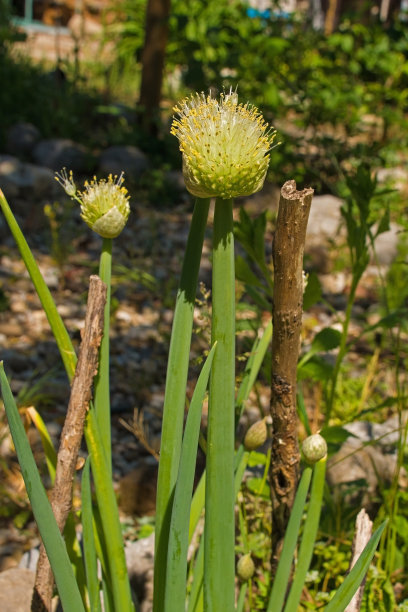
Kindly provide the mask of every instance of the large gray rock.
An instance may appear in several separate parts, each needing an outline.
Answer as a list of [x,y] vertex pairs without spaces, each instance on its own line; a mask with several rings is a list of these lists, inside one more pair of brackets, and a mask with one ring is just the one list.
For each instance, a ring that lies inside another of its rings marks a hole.
[[45,198],[54,197],[58,191],[58,186],[54,178],[54,174],[51,170],[32,164],[20,162],[16,157],[5,155],[0,155],[0,187],[4,192],[6,198],[10,199],[18,197],[25,198],[29,201]]
[[150,164],[148,158],[141,150],[134,146],[118,146],[108,147],[102,154],[99,163],[99,170],[101,174],[106,175],[111,174],[119,176],[123,171],[127,179],[133,180],[137,179],[149,168]]
[[32,593],[34,585],[35,573],[27,569],[19,568],[12,568],[0,573],[0,608],[1,612],[30,612]]
[[84,146],[68,139],[49,139],[40,141],[36,146],[32,153],[34,161],[38,164],[53,169],[51,170],[58,171],[65,167],[75,173],[80,173],[86,170],[87,149]]
[[[349,437],[343,444],[338,452],[329,459],[328,466],[328,471],[327,475],[330,485],[334,487],[347,487],[350,482],[365,481],[365,485],[359,487],[358,491],[354,491],[351,496],[354,501],[358,500],[364,507],[369,507],[375,499],[379,486],[390,482],[394,476],[397,459],[396,451],[398,440],[401,434],[400,426],[397,415],[380,424],[363,421],[358,421],[344,426],[354,437]],[[407,473],[403,467],[399,474],[399,482],[402,487],[407,487]],[[402,430],[405,425],[408,413],[404,412],[402,422]]]
[[406,167],[395,167],[391,168],[386,168],[380,169],[377,173],[377,178],[380,183],[383,183],[389,181],[393,183],[396,189],[405,189],[408,183],[408,171]]
[[321,245],[326,244],[328,238],[334,238],[338,232],[341,219],[340,209],[343,203],[341,199],[331,195],[323,195],[321,196],[314,196],[312,202],[307,229],[306,245],[309,246],[317,243]]
[[[308,223],[306,241],[306,252],[311,255],[312,260],[319,272],[328,272],[328,270],[320,269],[319,263],[324,267],[324,261],[327,260],[327,246],[340,235],[344,240],[346,233],[345,223],[341,215],[340,209],[343,204],[343,200],[331,195],[323,195],[313,197]],[[389,231],[385,232],[376,238],[375,243],[376,258],[373,258],[373,263],[377,263],[387,266],[391,264],[397,253],[398,235],[401,229],[397,224],[391,222]],[[374,235],[377,227],[373,226]]]
[[390,229],[377,237],[375,241],[375,250],[378,263],[381,265],[389,266],[393,261],[397,254],[397,249],[399,237],[402,227],[394,223],[390,223]]
[[38,129],[32,123],[17,123],[8,129],[6,137],[6,151],[12,155],[25,156],[29,154],[40,139],[41,135]]

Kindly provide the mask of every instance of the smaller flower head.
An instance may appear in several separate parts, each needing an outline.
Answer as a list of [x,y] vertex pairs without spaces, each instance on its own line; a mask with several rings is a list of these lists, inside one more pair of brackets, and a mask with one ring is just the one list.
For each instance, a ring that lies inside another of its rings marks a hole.
[[310,436],[309,436],[303,441],[302,445],[302,449],[303,455],[305,459],[308,463],[313,464],[317,462],[326,457],[328,450],[327,444],[324,438],[319,434],[315,434]]
[[257,108],[248,104],[238,104],[238,93],[231,91],[227,94],[222,94],[219,101],[202,93],[197,93],[184,100],[174,108],[179,117],[173,120],[171,133],[178,138],[183,156],[183,171],[185,183],[188,191],[197,197],[219,197],[223,199],[229,199],[239,196],[250,195],[262,189],[269,163],[269,152],[276,133],[268,127]]
[[108,180],[103,179],[97,182],[96,177],[89,183],[85,182],[85,189],[81,194],[81,215],[84,221],[97,233],[105,238],[115,238],[121,233],[127,221],[130,212],[129,199],[128,193],[126,188],[122,186],[124,181],[123,172],[119,177],[115,176],[109,175]]
[[255,450],[261,446],[266,442],[268,436],[268,432],[265,418],[259,421],[258,421],[251,426],[247,431],[244,440],[244,445],[246,449],[250,451]]
[[56,175],[56,179],[62,186],[68,195],[79,202],[81,207],[81,216],[90,228],[104,238],[115,238],[121,233],[127,221],[130,211],[128,191],[123,185],[124,180],[123,173],[118,177],[109,175],[108,179],[102,179],[97,181],[96,177],[89,183],[85,181],[85,188],[83,192],[77,191],[73,179],[72,170],[68,177],[65,167],[60,173]]
[[64,167],[59,174],[57,171],[55,178],[65,191],[71,198],[74,198],[76,194],[76,186],[73,179],[73,173],[70,169],[69,176],[65,167]]
[[240,579],[245,582],[249,580],[254,575],[255,569],[255,565],[253,561],[250,553],[247,553],[238,560],[237,567],[237,574]]

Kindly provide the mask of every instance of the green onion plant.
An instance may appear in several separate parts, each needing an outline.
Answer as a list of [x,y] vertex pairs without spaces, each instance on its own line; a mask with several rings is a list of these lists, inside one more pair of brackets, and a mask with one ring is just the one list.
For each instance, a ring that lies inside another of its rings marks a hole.
[[[216,97],[194,94],[176,106],[171,132],[179,141],[187,190],[196,197],[176,301],[167,370],[158,479],[155,539],[154,612],[230,612],[245,610],[255,565],[249,549],[235,566],[235,504],[251,452],[267,441],[266,418],[253,426],[238,449],[235,444],[236,424],[255,381],[270,343],[272,328],[270,322],[257,338],[247,361],[242,382],[236,393],[235,350],[235,297],[234,198],[251,195],[263,187],[275,135],[254,106],[239,103],[236,90]],[[65,542],[58,530],[3,369],[0,365],[0,380],[7,416],[35,517],[49,557],[64,610],[99,612],[102,608],[114,612],[132,612],[137,604],[131,590],[125,562],[123,538],[112,481],[109,386],[109,333],[112,242],[123,230],[130,212],[129,199],[122,175],[88,183],[79,192],[71,172],[63,170],[55,177],[68,195],[80,204],[83,221],[103,238],[99,272],[109,291],[93,402],[89,407],[84,433],[89,455],[84,466],[81,483],[83,554],[75,557],[86,579],[86,589],[78,587]],[[268,612],[296,612],[312,557],[323,500],[327,448],[321,436],[311,436],[302,448],[308,463],[303,471],[268,602]],[[211,344],[190,402],[185,427],[186,393],[195,301],[202,250],[208,221],[211,199],[215,199],[212,229],[212,305]],[[69,380],[74,376],[77,359],[71,340],[29,247],[1,190],[0,205],[38,294],[56,340]],[[342,611],[363,579],[381,536],[382,524],[326,610]],[[194,473],[200,434],[202,407],[208,389],[208,426],[205,440],[206,470],[193,494]],[[43,422],[35,414],[52,474],[56,455]],[[188,548],[199,521],[203,521],[203,534],[189,563]],[[292,562],[301,539],[294,574]],[[264,489],[268,469],[260,483]]]

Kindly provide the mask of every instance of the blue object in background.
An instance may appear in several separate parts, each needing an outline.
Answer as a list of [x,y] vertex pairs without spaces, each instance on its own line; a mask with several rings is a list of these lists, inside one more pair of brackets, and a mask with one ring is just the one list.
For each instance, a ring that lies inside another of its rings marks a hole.
[[269,19],[271,16],[283,19],[287,19],[290,17],[290,13],[283,11],[275,11],[273,12],[269,9],[264,10],[262,11],[252,7],[247,8],[247,15],[251,18],[255,18],[259,17],[265,19]]
[[252,18],[260,17],[266,19],[270,18],[271,12],[269,9],[262,11],[251,7],[247,9],[247,15]]

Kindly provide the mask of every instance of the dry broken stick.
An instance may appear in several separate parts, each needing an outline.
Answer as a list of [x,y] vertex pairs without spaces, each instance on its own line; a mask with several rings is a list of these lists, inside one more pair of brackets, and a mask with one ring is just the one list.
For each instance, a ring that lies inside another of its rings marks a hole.
[[313,195],[313,188],[296,191],[296,183],[292,180],[282,186],[273,245],[274,279],[272,361],[271,413],[273,424],[272,453],[270,475],[273,510],[273,550],[277,551],[284,535],[295,495],[298,482],[300,457],[298,441],[298,421],[296,407],[296,374],[300,343],[300,334],[302,321],[304,281],[303,276],[303,258],[307,224]]
[[[364,508],[359,513],[356,518],[355,531],[352,547],[352,557],[349,570],[351,570],[359,558],[371,537],[373,524]],[[359,612],[361,605],[365,584],[365,577],[348,605],[345,609],[345,612]]]
[[[92,275],[90,279],[90,284],[85,322],[75,375],[73,379],[68,409],[61,437],[57,460],[56,473],[54,485],[51,495],[51,504],[59,529],[63,531],[72,503],[72,490],[78,455],[82,439],[86,414],[91,397],[93,380],[97,372],[99,348],[103,334],[104,312],[107,291],[106,286],[97,275]],[[53,574],[44,547],[41,546],[31,607],[32,612],[50,612],[54,581]]]

